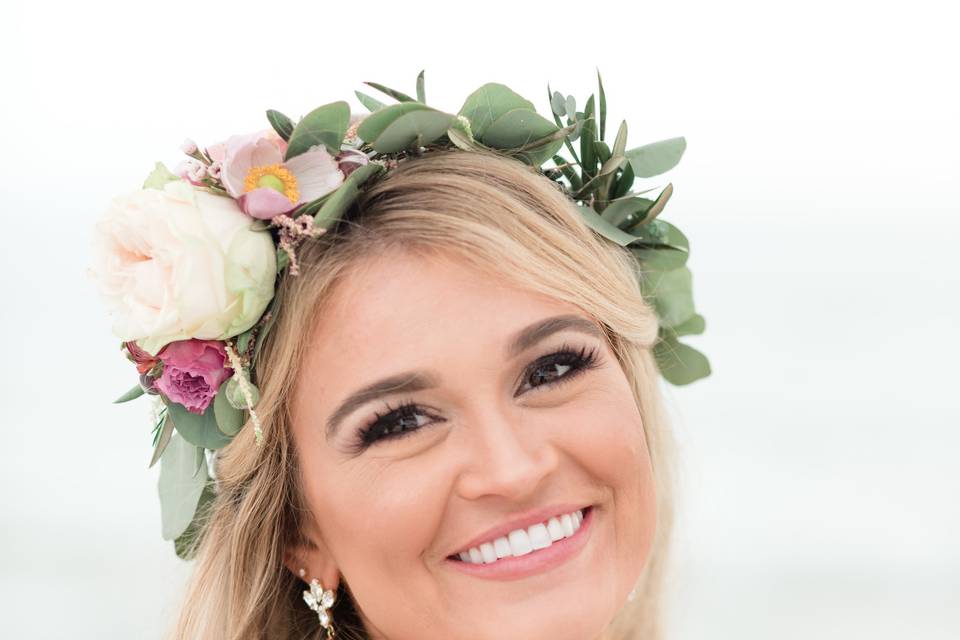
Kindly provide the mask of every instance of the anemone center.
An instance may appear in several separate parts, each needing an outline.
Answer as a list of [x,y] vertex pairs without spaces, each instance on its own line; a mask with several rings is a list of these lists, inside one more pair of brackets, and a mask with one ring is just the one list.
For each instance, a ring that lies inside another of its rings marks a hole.
[[299,192],[296,177],[282,164],[252,167],[245,178],[244,183],[244,191],[248,192],[258,188],[270,188],[282,194],[295,204],[299,201]]

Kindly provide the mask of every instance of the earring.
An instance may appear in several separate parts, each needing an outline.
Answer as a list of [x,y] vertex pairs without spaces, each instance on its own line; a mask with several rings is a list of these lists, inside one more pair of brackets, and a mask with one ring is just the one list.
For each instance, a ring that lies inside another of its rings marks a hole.
[[[335,601],[335,595],[333,590],[325,590],[315,577],[310,582],[310,589],[303,591],[303,598],[307,605],[313,610],[318,613],[319,621],[325,630],[328,639],[335,638],[335,631],[332,624],[331,614],[328,610],[332,607]],[[306,573],[301,568],[300,573],[301,577]]]

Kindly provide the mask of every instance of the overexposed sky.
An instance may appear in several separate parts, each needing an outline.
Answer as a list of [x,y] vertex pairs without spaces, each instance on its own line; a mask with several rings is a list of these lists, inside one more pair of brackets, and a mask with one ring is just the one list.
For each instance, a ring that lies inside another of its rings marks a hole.
[[[584,102],[602,72],[608,100],[608,136],[626,118],[630,146],[686,135],[688,152],[668,177],[676,191],[663,216],[689,235],[696,304],[707,320],[707,332],[689,341],[710,356],[715,375],[688,387],[668,390],[684,452],[684,512],[679,533],[674,638],[960,638],[960,402],[958,394],[960,347],[960,143],[956,23],[946,2],[866,2],[456,3],[184,2],[93,2],[23,3],[6,8],[0,30],[2,79],[0,284],[2,291],[4,462],[0,469],[0,593],[11,638],[160,638],[188,568],[161,538],[155,469],[146,469],[151,453],[147,401],[118,406],[109,403],[136,381],[91,285],[83,276],[93,223],[113,194],[138,187],[157,159],[175,165],[185,136],[204,144],[265,126],[268,107],[296,116],[339,98],[365,113],[352,91],[379,96],[365,79],[413,93],[416,74],[425,68],[427,102],[454,113],[472,90],[491,80],[509,85],[548,115],[547,84]],[[70,595],[55,603],[39,594],[57,592]]]

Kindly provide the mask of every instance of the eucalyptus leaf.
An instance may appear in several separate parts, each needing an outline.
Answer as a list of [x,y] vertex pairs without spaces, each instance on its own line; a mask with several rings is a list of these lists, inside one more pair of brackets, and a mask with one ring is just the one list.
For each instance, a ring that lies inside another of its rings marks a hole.
[[168,420],[172,420],[175,429],[186,441],[195,446],[215,450],[222,448],[231,441],[230,437],[222,433],[217,426],[213,403],[209,405],[203,415],[198,415],[190,412],[178,403],[167,400],[166,405],[168,409]]
[[197,543],[204,526],[210,514],[211,506],[216,496],[213,482],[207,482],[202,491],[193,517],[190,523],[183,533],[175,539],[174,544],[176,555],[184,560],[192,560],[195,556]]
[[491,146],[496,146],[486,141],[485,134],[488,126],[508,112],[517,109],[526,109],[535,113],[535,106],[530,102],[503,84],[495,83],[487,83],[470,94],[457,114],[466,117],[470,120],[474,137]]
[[242,412],[231,405],[228,399],[226,391],[226,384],[224,384],[215,396],[213,404],[216,423],[220,431],[224,434],[232,437],[239,433],[244,423],[244,417]]
[[628,129],[626,121],[622,121],[615,139],[613,148],[611,152],[613,156],[624,156],[625,154]]
[[197,447],[175,432],[161,457],[160,472],[158,486],[161,505],[162,535],[165,540],[175,540],[186,530],[193,518],[203,489],[208,480],[205,459],[201,463],[203,472],[195,474],[196,452]]
[[421,70],[417,78],[416,84],[416,88],[417,100],[422,103],[426,103],[425,97],[424,74],[425,70]]
[[685,322],[675,326],[670,329],[676,336],[693,335],[702,334],[705,330],[705,320],[703,316],[699,314],[696,314]]
[[565,107],[566,115],[574,121],[578,120],[577,119],[576,98],[572,95],[567,95],[565,102]]
[[577,204],[577,208],[586,224],[596,232],[615,243],[621,246],[626,246],[634,242],[638,241],[638,238],[614,226],[604,219],[591,207]]
[[672,184],[668,184],[664,189],[650,208],[648,209],[644,218],[639,224],[645,224],[650,222],[656,218],[663,210],[666,204],[672,195],[673,191]]
[[478,142],[466,131],[462,127],[451,126],[448,130],[446,135],[455,146],[463,150],[475,152],[478,151],[490,151],[490,148]]
[[363,82],[366,84],[394,98],[400,102],[416,102],[413,98],[406,94],[388,87],[379,83],[371,82]]
[[604,142],[600,140],[594,141],[594,149],[600,164],[602,165],[608,161],[611,157],[611,151],[608,145]]
[[531,164],[540,165],[554,155],[563,145],[562,136],[556,126],[532,110],[524,109],[514,109],[503,114],[487,127],[480,141],[485,145],[498,149],[522,151],[519,155],[524,156]]
[[397,119],[410,112],[423,110],[436,111],[431,108],[417,102],[405,102],[399,104],[389,105],[365,117],[358,127],[357,135],[364,141],[372,144],[383,133],[385,129]]
[[635,258],[639,263],[641,272],[656,271],[668,271],[682,267],[686,265],[689,254],[687,251],[666,247],[658,247],[652,248],[641,246],[631,248],[633,254]]
[[637,224],[644,219],[648,210],[654,205],[654,201],[645,198],[635,197],[613,201],[602,212],[602,217],[613,225],[625,230],[629,229]]
[[625,154],[630,161],[636,176],[645,178],[659,175],[675,167],[681,159],[686,148],[686,142],[684,137],[677,137],[648,144],[629,150]]
[[162,190],[167,183],[181,179],[174,174],[161,162],[157,162],[152,172],[148,175],[143,184],[143,189],[157,189]]
[[267,110],[266,115],[268,120],[275,132],[285,141],[289,141],[295,127],[289,117],[278,111],[274,110]]
[[363,106],[367,108],[371,113],[385,107],[386,105],[372,97],[359,91],[354,91],[355,94]]
[[[551,109],[554,114],[561,117],[566,115],[566,100],[560,92],[554,92],[551,96]],[[549,93],[549,87],[548,89],[548,95]]]
[[320,145],[324,146],[331,155],[339,153],[344,137],[349,126],[350,114],[349,104],[345,101],[338,101],[317,107],[299,121],[291,134],[285,156],[286,161],[307,151],[312,147]]
[[661,374],[669,382],[675,385],[686,385],[710,375],[711,369],[708,359],[699,351],[670,337],[664,337],[654,345],[654,356]]
[[371,143],[377,151],[384,154],[397,152],[410,148],[417,148],[430,144],[445,135],[455,116],[428,108],[404,114],[390,123],[387,128]]
[[641,281],[641,288],[643,295],[653,301],[661,326],[669,328],[683,323],[691,319],[695,314],[694,304],[692,296],[692,274],[686,266],[668,271],[649,271],[643,274]]
[[137,398],[141,396],[145,393],[144,389],[138,384],[132,388],[117,399],[113,401],[114,404],[118,404],[127,402]]
[[201,447],[197,447],[195,450],[195,458],[193,476],[196,477],[202,469],[206,469],[205,449]]
[[324,204],[314,217],[314,226],[324,228],[328,228],[344,214],[359,194],[359,187],[368,179],[384,170],[383,166],[379,163],[371,162],[356,169],[351,173]]
[[647,224],[635,226],[627,231],[641,237],[644,245],[654,247],[667,247],[689,252],[689,242],[686,236],[675,226],[663,220],[657,219]]
[[284,249],[277,247],[277,272],[279,273],[290,264],[290,258],[288,253]]
[[569,165],[566,159],[559,156],[554,156],[553,160],[560,170],[570,183],[571,189],[578,191],[582,186],[582,182],[580,178],[573,167]]
[[165,414],[164,416],[159,439],[154,449],[154,453],[148,466],[149,469],[159,460],[170,441],[173,431],[173,422],[169,418],[169,414]]

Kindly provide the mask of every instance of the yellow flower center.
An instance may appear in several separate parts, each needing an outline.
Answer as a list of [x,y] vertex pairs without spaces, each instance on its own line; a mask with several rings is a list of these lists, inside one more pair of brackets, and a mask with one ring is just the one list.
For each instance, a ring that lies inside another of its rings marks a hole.
[[281,163],[272,165],[252,167],[245,178],[244,185],[245,192],[249,192],[257,188],[271,188],[282,194],[295,204],[299,201],[299,194],[296,177],[285,167]]

